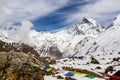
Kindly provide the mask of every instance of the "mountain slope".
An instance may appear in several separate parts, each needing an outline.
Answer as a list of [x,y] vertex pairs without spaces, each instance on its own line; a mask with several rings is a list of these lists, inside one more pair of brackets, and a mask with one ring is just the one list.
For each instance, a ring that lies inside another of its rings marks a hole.
[[[42,56],[51,57],[56,58],[57,56],[58,55],[54,56],[53,55],[51,56],[49,55],[51,51],[50,50],[51,47],[55,49],[51,50],[53,51],[53,53],[57,50],[58,53],[60,53],[59,57],[61,54],[62,56],[58,58],[71,56],[73,55],[77,52],[78,53],[80,49],[79,48],[81,47],[77,47],[81,45],[82,44],[78,44],[82,41],[86,41],[83,39],[88,38],[92,38],[89,40],[93,40],[96,39],[97,36],[104,31],[104,28],[94,20],[91,18],[83,18],[83,20],[78,24],[74,26],[68,27],[67,27],[61,31],[60,31],[56,33],[48,33],[40,32],[32,31],[30,34],[29,38],[29,42],[33,44],[31,45],[35,45]],[[90,43],[89,46],[91,45]]]
[[96,49],[95,53],[101,52],[102,53],[110,54],[108,53],[120,52],[119,47],[120,49],[120,35],[119,37],[120,31],[119,33],[120,29],[120,15],[116,17],[116,18],[113,22],[111,26],[112,27],[110,27],[104,32],[96,39],[96,46],[98,46],[97,51]]
[[[83,45],[84,45],[86,49],[86,51],[87,51],[96,38],[104,31],[104,28],[98,23],[93,19],[91,18],[85,17],[80,23],[73,26],[66,27],[66,28],[60,31],[55,33],[43,32],[39,32],[33,31],[35,30],[30,31],[29,36],[28,36],[26,41],[25,42],[20,40],[19,39],[19,34],[18,36],[16,35],[12,35],[12,38],[9,33],[6,32],[8,31],[1,31],[1,35],[0,40],[2,40],[6,42],[15,42],[19,43],[23,42],[29,44],[31,46],[36,47],[37,50],[41,57],[51,57],[57,59],[63,58],[64,57],[68,57],[73,55],[77,53],[81,53],[82,51],[81,52]],[[83,44],[80,43],[82,42]],[[84,48],[83,49],[84,51]]]
[[[115,51],[119,52],[119,34],[119,30],[120,22],[119,24],[120,18],[120,16],[117,16],[115,20],[109,28],[105,29],[98,23],[93,19],[92,18],[84,17],[81,22],[73,26],[66,27],[66,28],[60,31],[55,33],[41,32],[37,32],[33,30],[31,31],[29,35],[27,44],[31,45],[29,46],[34,46],[40,55],[40,56],[45,57],[51,57],[57,59],[63,58],[64,57],[68,57],[74,55],[81,55],[83,56],[88,54],[97,53],[95,54],[104,53],[108,53],[115,52]],[[14,42],[13,39],[9,38],[6,37],[8,37],[7,34],[5,34],[1,33],[1,40],[8,42]]]

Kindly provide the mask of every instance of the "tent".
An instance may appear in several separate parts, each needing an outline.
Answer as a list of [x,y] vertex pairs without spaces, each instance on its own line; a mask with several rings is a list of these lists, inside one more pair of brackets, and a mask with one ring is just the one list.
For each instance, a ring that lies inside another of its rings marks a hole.
[[80,56],[77,58],[83,60],[83,56]]
[[83,60],[83,56],[73,56],[71,57],[68,58],[80,59]]
[[42,70],[47,70],[48,68],[47,67],[43,67]]
[[64,75],[68,77],[74,76],[73,72],[68,72]]

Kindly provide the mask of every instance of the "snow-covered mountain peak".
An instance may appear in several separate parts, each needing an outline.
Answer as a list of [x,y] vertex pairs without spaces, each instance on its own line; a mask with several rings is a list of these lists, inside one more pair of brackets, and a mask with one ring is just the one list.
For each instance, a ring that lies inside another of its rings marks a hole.
[[82,23],[77,24],[77,26],[79,29],[80,30],[86,34],[84,35],[95,37],[97,37],[102,31],[103,33],[104,29],[98,22],[93,19],[88,17],[84,17],[81,22]]
[[101,25],[97,23],[97,21],[92,18],[88,17],[84,17],[81,22],[81,24],[83,24],[87,23],[92,25],[96,27],[96,26],[100,26]]
[[[67,57],[72,55],[76,53],[79,53],[81,50],[85,50],[86,47],[87,45],[87,47],[92,45],[94,41],[101,33],[103,29],[96,21],[91,18],[85,17],[81,22],[81,23],[71,26],[67,27],[64,29],[56,33],[51,33],[31,31],[29,37],[29,42],[33,45],[35,45],[38,49],[36,50],[40,51],[40,55],[51,57],[56,58],[54,57],[58,57],[56,55],[52,56],[50,56],[51,50],[51,48],[54,49],[52,52],[53,53],[57,51],[58,53],[59,51],[62,56],[63,57]],[[85,46],[85,48],[82,48],[81,47],[82,47]],[[80,48],[82,49],[79,51]]]
[[104,31],[103,27],[98,23],[96,23],[98,22],[93,19],[88,17],[84,17],[81,22],[75,25],[68,27],[67,27],[61,31],[57,33],[61,33],[59,34],[63,33],[61,34],[65,33],[64,34],[74,35],[72,36],[79,35],[84,35],[88,36],[97,37],[99,34],[100,33]]
[[120,26],[120,15],[118,15],[113,22],[113,25],[116,26]]
[[78,26],[75,25],[75,26],[66,27],[66,28],[59,32],[57,32],[61,34],[62,32],[62,34],[65,33],[63,34],[75,35],[73,36],[78,35],[84,35],[84,32],[80,30],[79,30]]

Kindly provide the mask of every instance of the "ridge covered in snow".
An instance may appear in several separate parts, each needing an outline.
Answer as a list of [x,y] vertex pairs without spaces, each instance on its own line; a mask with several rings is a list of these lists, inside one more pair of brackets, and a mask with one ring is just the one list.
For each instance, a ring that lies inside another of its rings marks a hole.
[[118,15],[113,22],[113,25],[116,26],[120,26],[120,15]]
[[[35,30],[30,31],[27,42],[26,43],[32,46],[34,46],[40,55],[40,56],[45,57],[50,57],[56,59],[60,59],[65,57],[69,57],[75,55],[80,55],[84,56],[84,55],[96,53],[99,54],[107,52],[108,53],[118,51],[119,47],[119,33],[120,15],[118,15],[110,27],[106,29],[104,28],[98,23],[93,19],[88,17],[84,17],[81,22],[73,26],[66,27],[66,28],[58,32],[54,33],[45,32],[41,32],[33,31]],[[6,34],[3,35],[5,35],[7,35],[3,37],[3,36],[0,37],[1,40],[9,42],[9,41],[14,42],[14,39],[12,39]],[[5,37],[7,38],[4,38]]]
[[[29,42],[33,42],[31,43],[39,48],[39,51],[41,51],[41,55],[45,55],[43,56],[47,55],[45,56],[49,55],[50,49],[51,47],[55,47],[60,51],[62,56],[59,58],[64,57],[66,57],[74,55],[77,51],[77,53],[79,52],[79,48],[78,46],[82,45],[80,43],[82,40],[86,41],[83,39],[87,38],[91,38],[92,40],[96,39],[97,36],[104,31],[104,28],[93,19],[91,18],[83,18],[83,21],[82,19],[81,23],[78,24],[73,26],[67,27],[64,29],[56,33],[50,33],[40,32],[32,31],[30,34],[29,38]],[[56,57],[54,56],[52,55],[52,57]],[[81,45],[77,45],[79,44]]]
[[98,47],[95,52],[96,53],[100,52],[103,53],[109,54],[110,53],[115,53],[120,52],[119,47],[120,49],[120,35],[119,37],[120,31],[119,33],[120,29],[120,15],[118,15],[113,22],[111,26],[111,28],[110,26],[107,30],[106,28],[106,31],[101,34],[96,40],[96,45],[93,45]]

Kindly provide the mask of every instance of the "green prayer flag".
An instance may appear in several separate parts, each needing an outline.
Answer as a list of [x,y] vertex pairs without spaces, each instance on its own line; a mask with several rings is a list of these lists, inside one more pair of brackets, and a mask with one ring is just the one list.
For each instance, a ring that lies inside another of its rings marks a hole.
[[55,68],[53,67],[51,68],[49,68],[45,71],[49,72],[55,70]]
[[95,74],[87,74],[85,77],[92,79],[98,76]]
[[54,66],[53,68],[52,66],[51,71],[55,70]]

